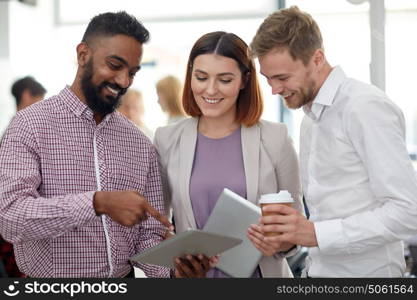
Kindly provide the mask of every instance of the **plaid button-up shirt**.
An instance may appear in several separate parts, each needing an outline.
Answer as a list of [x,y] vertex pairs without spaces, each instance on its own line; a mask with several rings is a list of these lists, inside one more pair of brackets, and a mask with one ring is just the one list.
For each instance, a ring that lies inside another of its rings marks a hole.
[[[73,94],[68,86],[57,95],[33,105],[17,114],[8,128],[0,146],[0,233],[6,239],[14,243],[16,258],[20,270],[31,277],[122,277],[132,269],[128,259],[138,252],[156,245],[163,239],[166,228],[152,217],[131,228],[122,226],[107,217],[97,217],[93,207],[93,197],[96,190],[135,190],[146,197],[150,204],[160,212],[164,212],[163,199],[156,154],[151,142],[131,123],[117,111],[109,115],[98,125],[94,121],[92,111]],[[139,265],[148,277],[169,277],[169,269],[147,265]]]

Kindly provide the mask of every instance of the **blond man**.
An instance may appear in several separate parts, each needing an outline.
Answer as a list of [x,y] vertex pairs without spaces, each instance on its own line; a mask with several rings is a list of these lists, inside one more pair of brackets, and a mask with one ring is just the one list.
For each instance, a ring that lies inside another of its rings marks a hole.
[[332,67],[326,59],[320,29],[311,16],[295,7],[276,11],[267,17],[258,30],[251,44],[252,51],[259,59],[260,71],[267,80],[274,94],[281,95],[287,106],[293,109],[302,108],[306,114],[301,125],[300,142],[300,163],[303,191],[310,214],[310,220],[292,208],[278,206],[267,208],[278,215],[261,218],[261,233],[272,231],[283,232],[280,236],[264,238],[258,231],[251,234],[260,249],[267,247],[279,247],[281,243],[287,242],[310,247],[306,270],[309,277],[402,277],[405,271],[405,265],[402,240],[417,232],[417,179],[406,149],[404,117],[400,109],[378,88],[347,77],[341,67]]

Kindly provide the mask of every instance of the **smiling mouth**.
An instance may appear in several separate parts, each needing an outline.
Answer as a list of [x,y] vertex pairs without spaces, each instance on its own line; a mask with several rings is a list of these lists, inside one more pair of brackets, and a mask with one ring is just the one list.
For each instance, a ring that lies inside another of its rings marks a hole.
[[212,98],[202,97],[204,101],[210,104],[214,104],[218,103],[224,99],[225,98]]
[[286,99],[294,95],[295,93],[296,92],[291,92],[293,93],[281,94],[281,96],[285,99]]
[[107,85],[106,88],[107,90],[111,92],[114,96],[117,96],[118,95],[120,91],[119,89],[115,89]]

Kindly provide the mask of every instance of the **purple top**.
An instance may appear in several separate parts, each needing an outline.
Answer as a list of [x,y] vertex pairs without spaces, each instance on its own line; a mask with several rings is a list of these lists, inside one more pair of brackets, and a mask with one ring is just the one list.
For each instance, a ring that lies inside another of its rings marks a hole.
[[[198,132],[195,154],[190,182],[190,195],[193,211],[198,229],[202,229],[206,223],[220,195],[224,188],[228,188],[246,199],[246,181],[243,158],[241,139],[241,131],[240,127],[231,134],[223,138],[217,139],[209,138],[199,133]],[[211,270],[207,273],[207,277],[231,277],[215,268]],[[257,269],[253,277],[260,277]]]

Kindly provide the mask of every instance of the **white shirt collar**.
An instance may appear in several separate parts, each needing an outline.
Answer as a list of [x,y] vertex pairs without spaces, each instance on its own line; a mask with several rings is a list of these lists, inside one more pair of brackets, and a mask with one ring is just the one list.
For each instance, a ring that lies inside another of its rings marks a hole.
[[302,106],[305,114],[315,121],[319,120],[326,106],[332,106],[336,94],[339,87],[346,78],[345,74],[341,67],[337,66],[332,69],[332,70],[319,90],[319,91],[312,104],[311,109],[306,105]]

